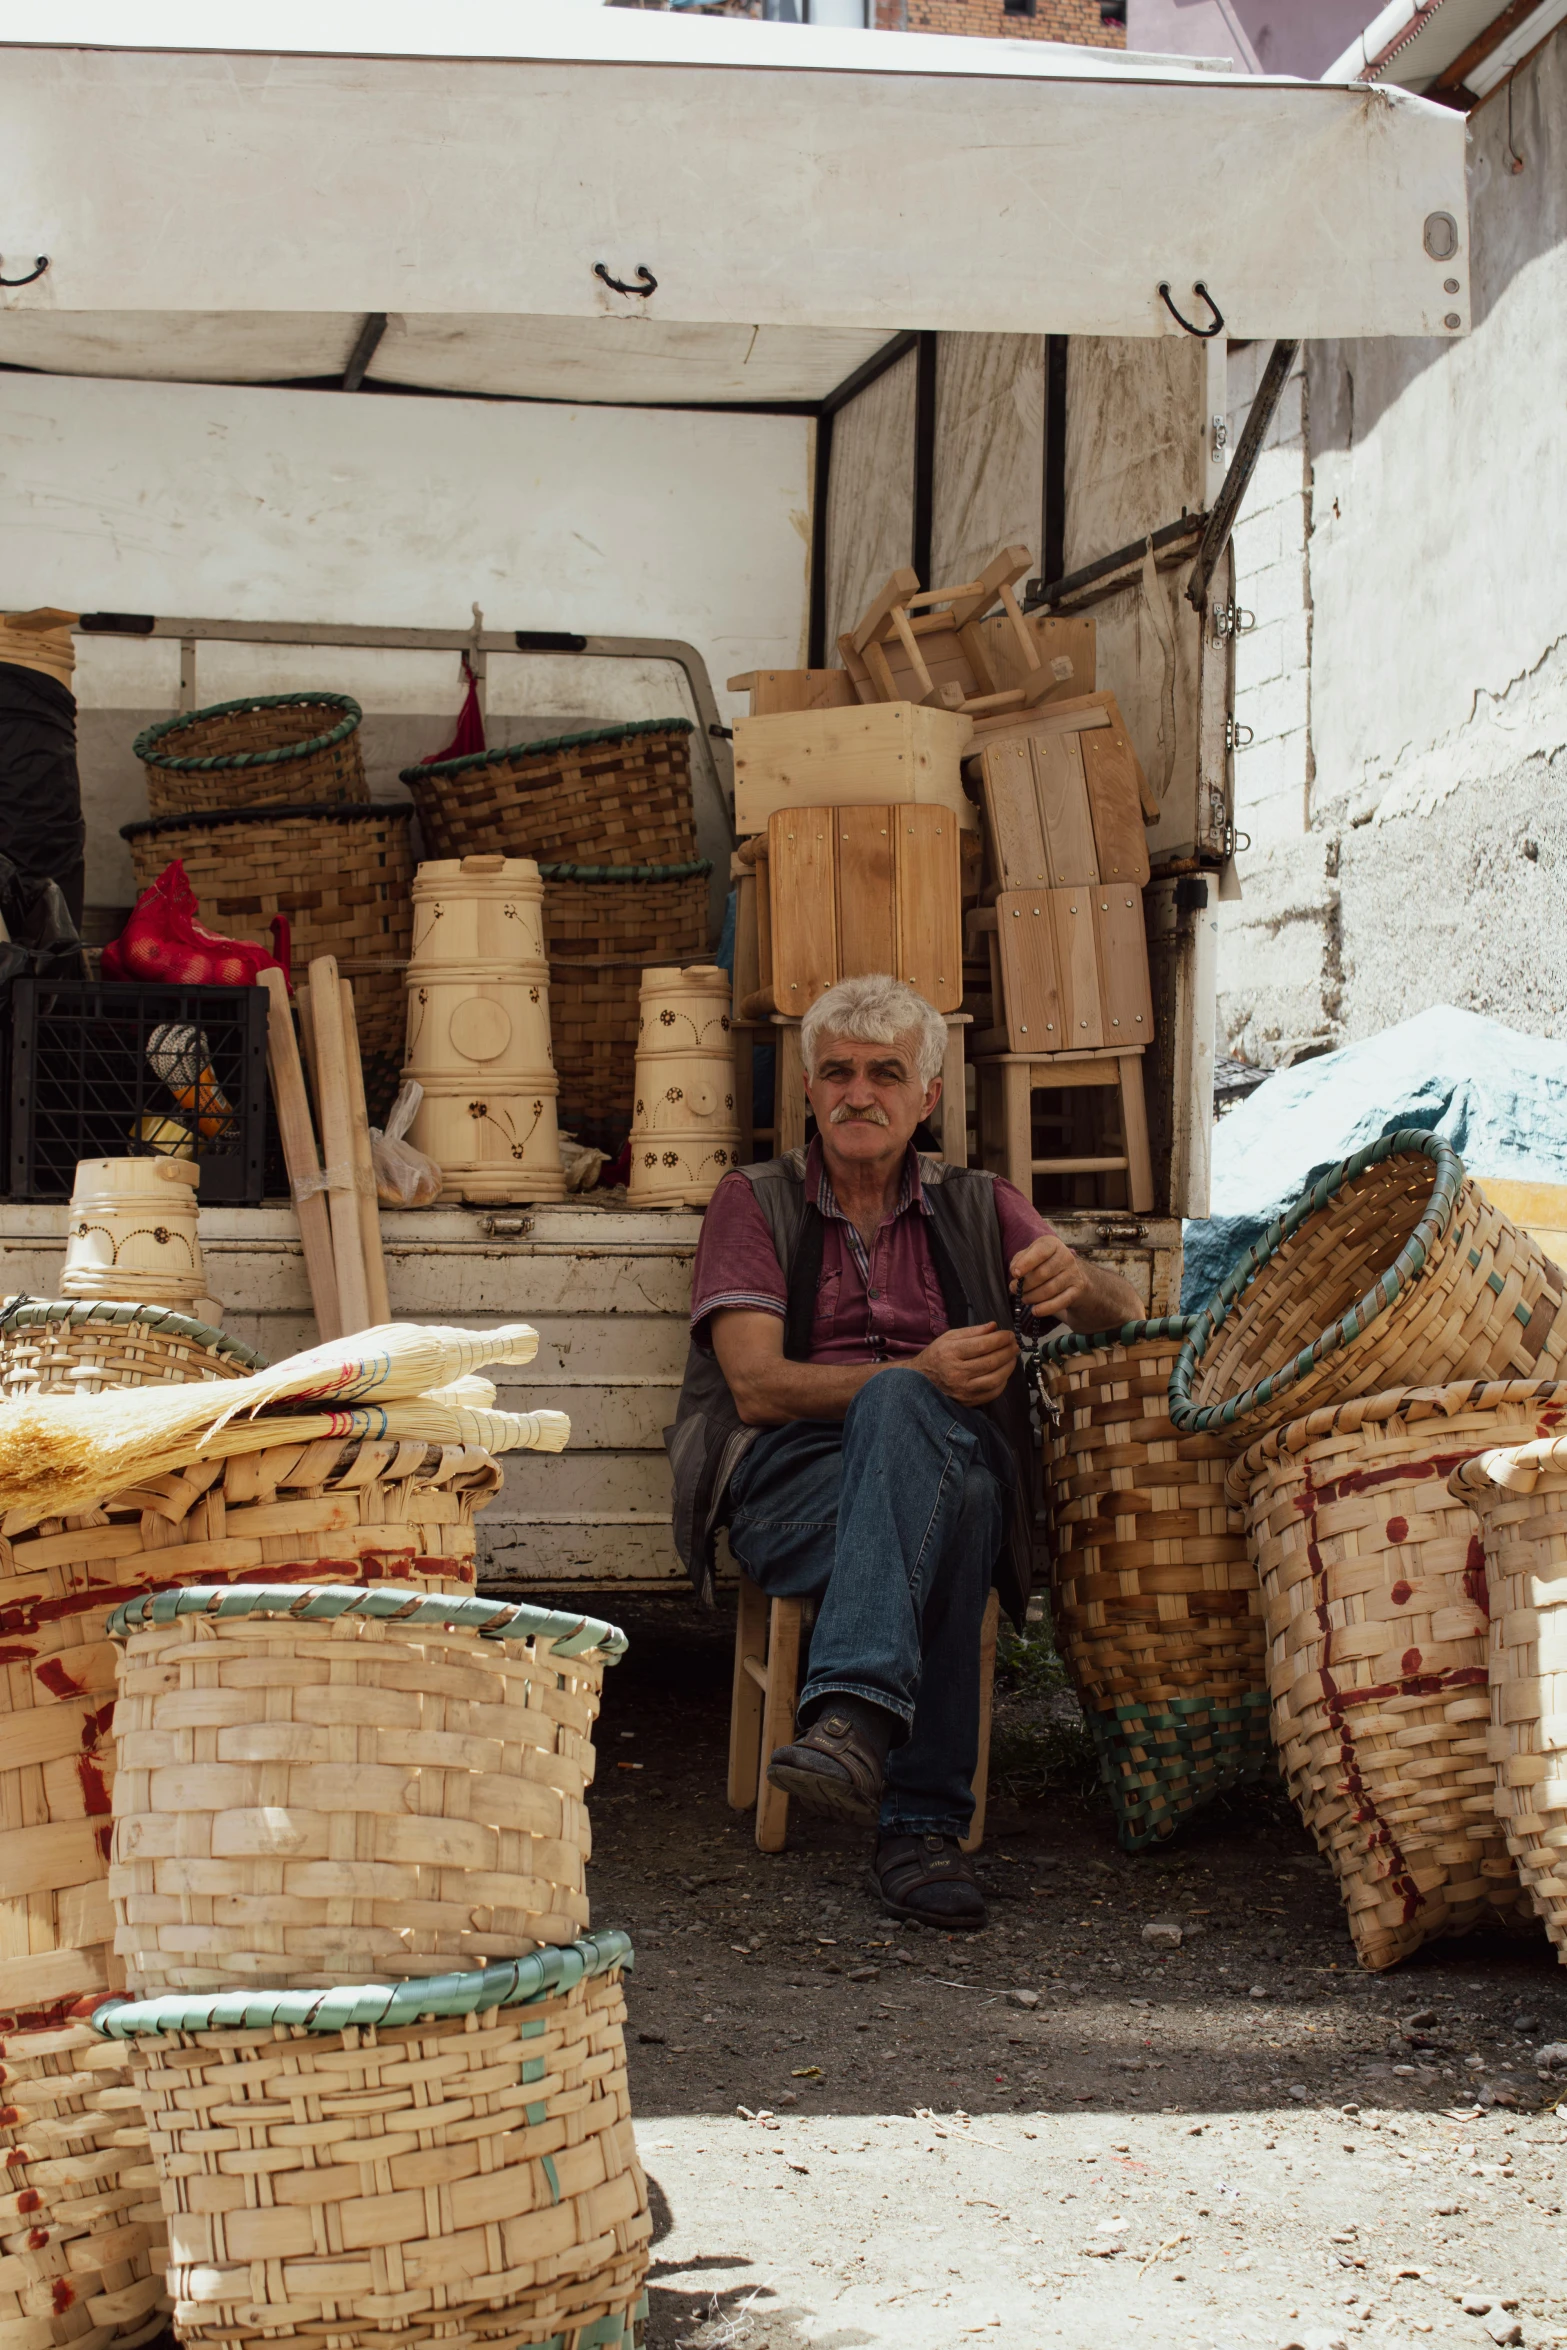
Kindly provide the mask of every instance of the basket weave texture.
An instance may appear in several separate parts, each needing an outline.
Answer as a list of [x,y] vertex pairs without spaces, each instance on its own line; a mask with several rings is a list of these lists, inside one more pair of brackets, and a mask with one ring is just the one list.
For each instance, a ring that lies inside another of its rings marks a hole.
[[1171,1416],[1184,1431],[1222,1433],[1237,1451],[1272,1427],[1348,1397],[1475,1379],[1541,1378],[1554,1375],[1567,1356],[1566,1276],[1468,1180],[1450,1146],[1422,1130],[1389,1134],[1326,1173],[1252,1246],[1196,1317],[1171,1383]]
[[348,2350],[444,2345],[451,2350],[504,2350],[554,2342],[620,2344],[634,2333],[651,2235],[647,2189],[634,2147],[624,2049],[625,2006],[618,1964],[547,1997],[462,2015],[328,2031],[293,2025],[150,2032],[135,2043],[154,2159],[163,2178],[175,2312],[183,2341],[228,2350],[291,2336]]
[[18,1295],[0,1302],[0,1387],[6,1399],[40,1393],[94,1394],[109,1389],[228,1380],[267,1366],[263,1357],[220,1331],[164,1308],[103,1301],[43,1301]]
[[594,1771],[592,1732],[611,1646],[584,1646],[580,1620],[487,1601],[410,1603],[399,1615],[376,1611],[371,1594],[229,1591],[217,1613],[190,1590],[125,1610],[109,1627],[121,1637],[111,1894],[131,1987],[145,1991],[339,1983],[371,1974],[406,1977],[527,1955],[542,1943],[569,1943],[589,1924],[584,1875],[590,1840],[585,1795]]
[[697,852],[690,769],[690,721],[669,718],[595,730],[404,769],[399,779],[409,788],[421,821],[427,856],[441,858],[487,853],[622,866],[693,859]]
[[161,2332],[171,2314],[163,2283],[167,2241],[146,2136],[136,2145],[141,2105],[126,2050],[105,2042],[84,2022],[7,2034],[3,2044],[4,2118],[0,2120],[0,2157],[5,2167],[9,2228],[0,2291],[0,2341],[17,2350],[124,2350]]
[[1567,1383],[1471,1383],[1357,1399],[1273,1431],[1231,1466],[1231,1492],[1245,1492],[1248,1533],[1264,1595],[1274,1739],[1288,1783],[1307,1826],[1333,1865],[1360,1963],[1373,1971],[1398,1963],[1426,1941],[1495,1923],[1525,1927],[1533,1916],[1496,1816],[1489,1746],[1488,1600],[1484,1553],[1472,1510],[1447,1490],[1452,1470],[1477,1451],[1557,1425],[1567,1407]]
[[1270,1756],[1261,1601],[1237,1510],[1225,1495],[1226,1448],[1210,1437],[1181,1437],[1168,1417],[1166,1388],[1190,1322],[1169,1317],[1089,1337],[1058,1336],[1043,1349],[1039,1371],[1046,1408],[1045,1474],[1053,1608],[1058,1644],[1092,1732],[1124,1849],[1136,1850],[1170,1835],[1183,1817],[1218,1792],[1259,1775]]
[[153,818],[308,802],[353,803],[368,799],[358,732],[364,713],[350,696],[326,693],[296,693],[236,700],[172,718],[144,730],[135,740],[134,753],[146,765],[149,812]]
[[207,925],[219,932],[270,947],[270,919],[281,913],[291,925],[293,966],[299,974],[312,957],[331,953],[354,988],[357,1024],[372,1122],[381,1122],[400,1076],[406,1019],[405,976],[412,934],[410,824],[413,811],[407,805],[378,803],[365,806],[290,805],[248,814],[165,820],[121,828],[130,845],[137,890],[145,890],[173,858],[182,860]]
[[1567,1447],[1558,1437],[1508,1451],[1485,1453],[1458,1466],[1450,1490],[1479,1515],[1490,1591],[1490,1760],[1496,1774],[1495,1807],[1505,1840],[1559,1956],[1567,1963]]
[[490,1454],[472,1448],[327,1439],[311,1444],[289,1443],[190,1468],[107,1498],[97,1508],[20,1533],[0,1524],[0,1635],[4,1641],[4,1715],[0,1719],[0,2006],[11,2011],[53,2008],[109,1986],[106,1951],[115,1933],[107,1889],[114,1772],[115,1652],[105,1630],[112,1610],[135,1596],[190,1582],[369,1582],[466,1595],[474,1581],[473,1510],[498,1489],[502,1473]]
[[554,1061],[560,1084],[559,1123],[586,1141],[610,1140],[617,1148],[631,1127],[642,972],[646,965],[695,961],[707,945],[709,863],[695,860],[673,867],[629,867],[621,878],[577,866],[543,866],[545,931],[550,963],[550,1006]]

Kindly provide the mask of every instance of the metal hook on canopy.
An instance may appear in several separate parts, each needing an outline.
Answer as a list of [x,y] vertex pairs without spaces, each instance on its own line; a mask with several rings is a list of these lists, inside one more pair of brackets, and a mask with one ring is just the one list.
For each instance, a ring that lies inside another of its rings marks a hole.
[[25,286],[39,279],[50,266],[50,256],[38,256],[34,268],[24,276],[9,279],[0,274],[0,287],[12,288]]
[[594,263],[593,273],[613,290],[623,295],[634,295],[647,299],[657,288],[658,280],[646,265],[638,265],[637,272],[638,283],[627,283],[612,276],[605,262]]
[[1158,288],[1159,295],[1170,314],[1187,334],[1199,339],[1212,339],[1225,330],[1225,320],[1203,281],[1194,281],[1193,291],[1206,305],[1212,314],[1213,324],[1207,327],[1194,324],[1181,313],[1173,301],[1169,281],[1161,281]]

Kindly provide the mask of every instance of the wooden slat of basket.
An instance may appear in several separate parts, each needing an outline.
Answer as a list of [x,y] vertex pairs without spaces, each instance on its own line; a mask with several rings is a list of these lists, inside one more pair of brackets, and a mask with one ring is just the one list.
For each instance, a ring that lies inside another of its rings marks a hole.
[[75,1968],[53,1966],[49,1954],[110,1943],[114,1929],[106,1889],[114,1765],[115,1651],[104,1630],[111,1610],[137,1593],[197,1582],[393,1582],[466,1594],[474,1584],[473,1512],[499,1485],[499,1470],[488,1454],[423,1444],[345,1444],[335,1438],[316,1445],[287,1444],[192,1468],[10,1541],[0,1598],[5,1713],[0,1714],[0,1889],[0,1934],[0,2006],[44,2005],[108,1986],[101,1957]]
[[1334,1866],[1361,1964],[1375,1970],[1397,1963],[1427,1940],[1493,1923],[1527,1927],[1532,1913],[1497,1821],[1486,1733],[1490,1715],[1486,1571],[1474,1513],[1447,1490],[1453,1468],[1479,1450],[1556,1424],[1567,1402],[1567,1388],[1555,1383],[1467,1384],[1356,1400],[1272,1432],[1231,1467],[1231,1491],[1248,1490],[1247,1523],[1265,1599],[1274,1736],[1283,1769],[1306,1824]]
[[1221,1790],[1258,1775],[1269,1757],[1261,1604],[1238,1513],[1225,1495],[1226,1449],[1209,1438],[1180,1438],[1167,1415],[1166,1392],[1185,1326],[1165,1325],[1158,1335],[1047,1356],[1043,1379],[1060,1420],[1046,1432],[1045,1462],[1053,1611],[1059,1644],[1096,1743],[1124,1847],[1134,1850],[1171,1833],[1184,1815]]
[[[130,1983],[139,1991],[312,1984],[439,1972],[573,1940],[590,1922],[583,1877],[590,1839],[585,1803],[604,1662],[602,1651],[565,1659],[544,1640],[494,1642],[468,1630],[347,1617],[327,1622],[253,1616],[236,1621],[190,1616],[128,1635],[120,1671],[112,1897]],[[286,1815],[285,1839],[267,1822]]]
[[166,2327],[170,2312],[163,2275],[167,2241],[128,2051],[103,2041],[84,2023],[6,2032],[3,2051],[5,2103],[0,2119],[0,2152],[15,2230],[4,2261],[5,2289],[0,2290],[0,2339],[55,2347],[95,2342],[108,2350],[125,2350]]
[[[1461,1162],[1429,1135],[1399,1134],[1356,1156],[1306,1195],[1321,1201],[1244,1281],[1248,1258],[1199,1315],[1171,1388],[1176,1424],[1219,1434],[1237,1451],[1270,1428],[1345,1398],[1469,1379],[1539,1378],[1553,1375],[1567,1357],[1562,1276],[1535,1244],[1462,1175]],[[1442,1205],[1453,1194],[1452,1216],[1440,1230]],[[1320,1358],[1302,1366],[1302,1353],[1316,1347]],[[1341,1343],[1327,1343],[1342,1323]]]
[[177,2321],[184,2341],[229,2350],[296,2331],[340,2344],[542,2342],[630,2307],[642,2290],[650,2232],[646,2188],[632,2137],[624,2052],[624,1998],[615,1974],[543,2003],[413,2027],[316,2035],[255,2030],[161,2036],[144,2042],[143,2086],[154,2156],[165,2181]]
[[703,876],[679,880],[624,884],[545,880],[544,915],[550,958],[550,1001],[553,1056],[560,1083],[559,1121],[570,1129],[590,1120],[622,1119],[628,1131],[635,1088],[635,1057],[640,1025],[641,973],[647,965],[692,961],[706,949],[709,893]]
[[1490,1723],[1487,1754],[1495,1774],[1495,1803],[1500,1828],[1558,1955],[1567,1963],[1567,1459],[1557,1464],[1558,1442],[1473,1459],[1455,1470],[1451,1491],[1478,1514],[1484,1542],[1490,1597]]

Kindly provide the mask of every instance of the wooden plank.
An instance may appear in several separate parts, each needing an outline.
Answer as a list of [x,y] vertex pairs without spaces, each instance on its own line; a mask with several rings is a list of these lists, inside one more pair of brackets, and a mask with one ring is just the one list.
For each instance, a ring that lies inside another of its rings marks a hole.
[[505,1485],[483,1514],[498,1525],[523,1519],[532,1524],[556,1524],[669,1521],[672,1508],[671,1472],[663,1448],[553,1455],[517,1452],[504,1455]]
[[1107,1044],[1145,1046],[1152,1042],[1153,1024],[1150,972],[1141,890],[1123,884],[1108,888],[1102,886],[1093,894],[1105,1019],[1104,1039]]
[[377,1197],[353,989],[350,981],[340,980],[341,1022],[347,1079],[357,1205],[371,1324],[380,1327],[391,1320],[387,1279],[380,1228],[380,1209]]
[[279,970],[261,972],[260,979],[268,994],[268,1067],[288,1178],[296,1194],[295,1208],[318,1336],[323,1343],[341,1334],[329,1210],[325,1196],[319,1189],[300,1190],[318,1183],[320,1170],[285,978]]
[[1050,874],[1042,818],[1036,790],[1030,742],[1024,736],[986,742],[981,759],[982,787],[991,843],[1002,891],[1042,889],[1049,886]]
[[772,945],[771,985],[776,1008],[785,1016],[797,1020],[839,975],[836,900],[836,851],[834,811],[810,807],[776,812],[768,826],[768,875]]
[[1081,745],[1083,738],[1072,734],[1051,734],[1028,744],[1033,781],[1045,843],[1050,884],[1057,887],[1096,883],[1100,877]]
[[323,955],[310,962],[311,1015],[319,1093],[324,1169],[331,1220],[338,1303],[344,1335],[353,1335],[370,1326],[369,1296],[360,1231],[354,1175],[350,1106],[342,1024],[339,974],[335,956]]
[[727,679],[729,692],[749,692],[751,717],[855,705],[857,699],[853,682],[845,668],[787,670],[758,670]]
[[1096,921],[1096,892],[1090,887],[1056,889],[1048,893],[1060,983],[1063,1032],[1069,1048],[1102,1049],[1105,1041],[1105,1020]]
[[997,938],[1009,1049],[1016,1053],[1037,1054],[1061,1049],[1066,1033],[1062,987],[1049,891],[1006,892],[997,897]]
[[896,967],[897,950],[894,911],[894,840],[892,825],[901,811],[885,806],[864,806],[828,811],[836,833],[838,972],[843,977],[892,972]]
[[782,1851],[786,1839],[789,1797],[771,1785],[766,1774],[767,1758],[793,1737],[804,1607],[799,1598],[773,1598],[769,1611],[767,1673],[761,1728],[761,1772],[756,1811],[755,1840],[761,1851]]
[[487,1516],[478,1521],[477,1581],[482,1592],[495,1595],[508,1591],[534,1594],[556,1590],[611,1591],[620,1588],[690,1594],[690,1582],[675,1550],[669,1525],[584,1524],[576,1527],[538,1526],[496,1527]]
[[894,810],[896,902],[894,919],[896,958],[891,968],[941,1013],[959,1010],[963,994],[960,867],[957,826],[947,810],[905,805]]
[[906,604],[910,596],[917,593],[920,585],[917,572],[904,566],[891,574],[852,632],[853,647],[863,655],[879,635],[895,607]]
[[760,1778],[760,1750],[763,1716],[762,1692],[746,1667],[749,1661],[761,1663],[765,1656],[768,1600],[748,1576],[740,1576],[732,1684],[727,1793],[731,1809],[746,1810],[756,1801]]
[[737,720],[735,730],[735,822],[740,835],[761,833],[777,809],[908,802],[948,806],[969,829],[978,829],[979,811],[963,792],[960,764],[974,727],[965,715],[901,700]]
[[1150,871],[1140,767],[1114,697],[1107,696],[1109,727],[1085,732],[1078,738],[1083,759],[1102,881],[1130,882],[1141,888],[1148,882]]

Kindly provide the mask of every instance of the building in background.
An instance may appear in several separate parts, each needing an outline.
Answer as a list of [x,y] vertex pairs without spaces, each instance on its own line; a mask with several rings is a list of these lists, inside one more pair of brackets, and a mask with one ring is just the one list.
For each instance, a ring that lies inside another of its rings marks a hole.
[[607,0],[610,5],[692,8],[707,13],[846,28],[927,32],[997,38],[1030,38],[1104,47],[1126,47],[1126,0]]
[[1318,79],[1377,12],[1376,0],[1126,0],[1126,42],[1133,51],[1183,56],[1228,57],[1243,71]]

